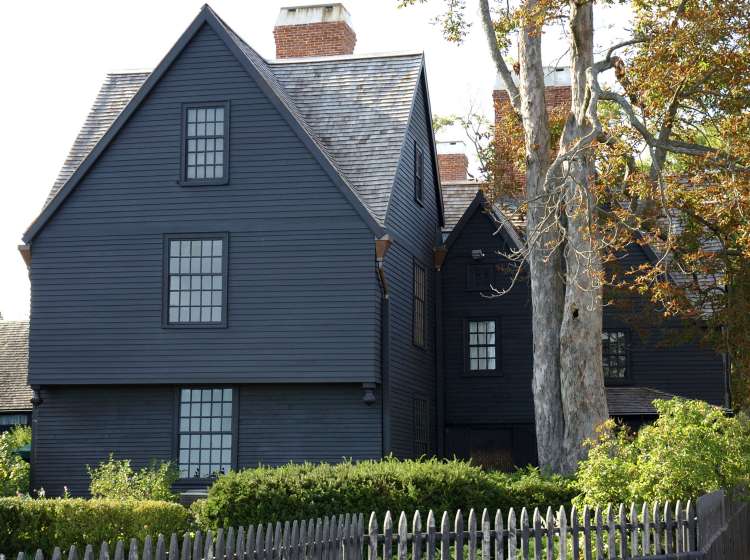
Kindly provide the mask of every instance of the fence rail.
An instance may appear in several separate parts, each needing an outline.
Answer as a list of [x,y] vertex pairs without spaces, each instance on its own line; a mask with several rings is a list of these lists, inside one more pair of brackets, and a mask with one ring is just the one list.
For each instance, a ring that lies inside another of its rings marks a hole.
[[[380,526],[374,512],[365,527],[363,514],[333,516],[321,519],[223,529],[213,532],[178,535],[146,537],[142,543],[135,539],[115,542],[113,552],[110,543],[102,543],[96,551],[92,545],[84,546],[82,560],[252,560],[427,560],[594,560],[659,557],[696,551],[698,546],[697,518],[694,505],[690,502],[683,506],[679,501],[674,504],[649,504],[577,510],[521,510],[518,515],[513,508],[504,515],[498,510],[492,513],[486,509],[479,514],[472,509],[466,518],[460,510],[453,516],[444,511],[439,520],[431,510],[425,518],[417,511],[409,521],[403,511],[396,520],[387,512]],[[75,546],[64,552],[58,547],[52,551],[51,560],[81,560],[81,551]],[[33,560],[45,560],[44,551],[37,550]],[[16,560],[31,560],[22,552]]]

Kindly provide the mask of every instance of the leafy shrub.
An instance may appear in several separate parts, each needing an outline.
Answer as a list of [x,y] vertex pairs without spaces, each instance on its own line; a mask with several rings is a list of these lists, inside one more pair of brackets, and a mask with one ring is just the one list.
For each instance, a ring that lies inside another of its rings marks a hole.
[[510,507],[521,507],[545,509],[549,506],[558,507],[562,505],[569,506],[574,498],[579,494],[577,480],[557,474],[545,475],[537,468],[529,466],[524,469],[520,469],[512,473],[494,472],[488,473],[504,492],[503,505],[501,509],[506,509]]
[[405,461],[388,458],[381,461],[346,462],[334,465],[292,464],[278,468],[262,467],[224,474],[209,489],[208,498],[194,503],[192,509],[197,523],[203,527],[233,526],[315,517],[343,513],[366,513],[374,511],[381,515],[387,510],[412,512],[417,509],[438,511],[488,507],[505,509],[524,505],[523,500],[536,500],[544,505],[566,503],[576,494],[566,479],[545,479],[536,471],[527,471],[515,476],[488,473],[466,462],[437,460]]
[[0,435],[0,496],[14,496],[20,493],[28,493],[29,489],[29,485],[30,467],[28,463],[14,452],[22,445],[17,445],[24,440],[27,430],[21,430],[15,428]]
[[108,461],[100,463],[99,467],[93,469],[87,466],[91,480],[90,485],[90,493],[94,498],[160,500],[175,501],[178,497],[170,489],[179,476],[177,469],[171,462],[155,463],[136,471],[131,467],[130,460],[115,460],[111,454]]
[[750,422],[746,416],[729,417],[719,408],[700,401],[674,399],[653,402],[660,416],[653,424],[642,427],[634,436],[623,427],[609,421],[602,426],[595,441],[589,442],[590,449],[588,459],[579,465],[578,478],[582,493],[576,502],[590,505],[622,502],[687,499],[693,499],[704,493],[722,488],[729,489],[748,486],[750,482]]
[[32,440],[31,426],[25,426],[19,425],[13,427],[2,435],[7,438],[8,444],[11,450],[17,450],[31,444]]
[[21,551],[32,552],[41,547],[47,557],[56,545],[65,550],[73,544],[81,547],[87,544],[98,544],[103,541],[113,542],[118,538],[137,538],[141,540],[147,535],[180,533],[190,528],[189,511],[179,504],[162,501],[60,499],[0,498],[0,551],[8,556]]

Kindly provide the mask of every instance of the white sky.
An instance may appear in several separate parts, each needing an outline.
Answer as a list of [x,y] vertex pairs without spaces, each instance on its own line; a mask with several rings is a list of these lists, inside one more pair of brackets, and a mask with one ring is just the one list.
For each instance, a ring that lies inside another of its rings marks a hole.
[[[0,190],[0,312],[6,320],[29,318],[29,283],[26,268],[16,249],[23,233],[38,213],[107,71],[127,69],[153,69],[197,14],[205,0],[26,0],[4,4],[5,24],[0,35],[0,66],[4,80],[0,91],[0,167],[4,172]],[[474,27],[463,47],[445,43],[438,28],[430,23],[442,3],[438,0],[406,9],[396,9],[397,0],[342,0],[351,14],[357,38],[355,53],[405,51],[425,51],[433,114],[463,114],[472,103],[491,117],[491,94],[496,76],[476,16],[476,2],[467,0]],[[272,30],[280,6],[296,3],[292,0],[211,0],[211,7],[241,36],[265,57],[274,57]],[[600,9],[597,24],[604,45],[620,37],[629,15],[624,7]],[[565,43],[552,31],[545,38],[549,64],[565,64]],[[458,132],[447,132],[444,139],[460,138]]]

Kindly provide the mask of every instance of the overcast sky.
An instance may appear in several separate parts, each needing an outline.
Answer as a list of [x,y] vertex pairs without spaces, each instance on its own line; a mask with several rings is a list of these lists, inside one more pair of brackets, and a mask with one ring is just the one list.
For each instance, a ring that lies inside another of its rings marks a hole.
[[[4,28],[0,36],[0,58],[3,78],[0,93],[0,167],[4,170],[0,191],[0,311],[5,319],[26,319],[29,312],[29,284],[26,268],[16,248],[24,231],[36,217],[107,72],[126,69],[153,69],[200,10],[204,0],[67,0],[25,1],[4,4]],[[468,0],[469,14],[475,24],[463,47],[447,44],[431,21],[441,4],[440,0],[406,9],[396,9],[397,0],[343,0],[351,14],[357,38],[355,53],[398,51],[425,51],[433,114],[464,113],[471,103],[491,116],[491,94],[496,76],[477,21],[475,0]],[[321,3],[274,0],[212,0],[210,5],[237,33],[264,56],[274,58],[273,27],[280,6]],[[598,12],[599,43],[606,44],[620,37],[628,16],[626,9],[615,7]],[[556,64],[565,51],[565,43],[555,30],[544,37],[548,64]],[[457,137],[457,132],[447,132],[447,136]]]

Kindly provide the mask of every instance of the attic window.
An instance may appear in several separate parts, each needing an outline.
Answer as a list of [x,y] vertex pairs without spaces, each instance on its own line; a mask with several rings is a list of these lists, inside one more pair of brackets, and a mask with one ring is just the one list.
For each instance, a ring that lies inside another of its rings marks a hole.
[[186,106],[184,110],[184,135],[182,180],[186,184],[221,184],[226,182],[228,168],[227,163],[228,148],[226,134],[228,127],[228,121],[229,113],[227,104],[200,104]]
[[603,374],[606,381],[625,380],[628,375],[628,358],[629,352],[628,337],[626,332],[622,330],[616,330],[604,329],[602,333],[602,358]]
[[424,156],[421,148],[415,141],[414,146],[414,196],[416,201],[421,205],[423,200],[424,166]]

